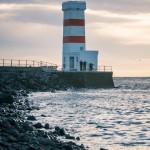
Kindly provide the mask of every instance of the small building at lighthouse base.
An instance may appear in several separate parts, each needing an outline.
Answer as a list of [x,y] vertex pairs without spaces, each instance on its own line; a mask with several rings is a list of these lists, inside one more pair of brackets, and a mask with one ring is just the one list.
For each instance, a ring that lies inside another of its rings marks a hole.
[[98,51],[90,50],[82,50],[79,52],[72,52],[64,53],[63,56],[64,56],[63,61],[64,65],[63,66],[63,71],[96,71],[98,68],[97,63],[98,65]]

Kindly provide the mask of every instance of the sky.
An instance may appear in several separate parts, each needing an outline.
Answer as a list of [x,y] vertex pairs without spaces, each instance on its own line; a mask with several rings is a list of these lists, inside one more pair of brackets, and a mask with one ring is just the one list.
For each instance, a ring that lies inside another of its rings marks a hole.
[[[86,24],[86,50],[99,50],[99,55],[98,57],[100,66],[112,66],[113,70],[113,76],[117,77],[121,76],[126,77],[150,77],[150,6],[150,0],[86,0],[87,8],[85,12]],[[50,62],[56,64],[61,68],[62,56],[62,47],[63,25],[63,14],[61,7],[63,0],[0,0],[0,59],[18,59],[41,60]]]

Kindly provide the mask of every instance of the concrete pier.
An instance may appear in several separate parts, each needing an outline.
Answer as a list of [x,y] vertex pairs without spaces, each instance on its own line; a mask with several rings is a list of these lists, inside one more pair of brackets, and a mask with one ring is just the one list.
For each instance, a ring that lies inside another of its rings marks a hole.
[[19,86],[23,88],[29,88],[29,87],[37,89],[43,89],[54,88],[58,86],[61,87],[66,87],[85,88],[110,88],[114,87],[114,85],[112,77],[113,73],[111,72],[71,72],[53,71],[49,70],[51,69],[47,69],[44,67],[0,67],[0,86],[4,85],[2,84],[9,85],[12,89],[14,86],[19,88]]
[[114,87],[114,83],[112,77],[113,73],[111,72],[57,72],[58,75],[60,79],[66,81],[64,82],[74,87],[79,88],[110,88]]

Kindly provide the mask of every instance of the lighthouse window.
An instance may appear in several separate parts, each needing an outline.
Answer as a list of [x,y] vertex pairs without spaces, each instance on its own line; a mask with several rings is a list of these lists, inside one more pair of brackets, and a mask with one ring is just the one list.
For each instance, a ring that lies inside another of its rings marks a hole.
[[83,47],[80,47],[80,50],[83,50]]
[[74,68],[74,57],[70,57],[70,68]]

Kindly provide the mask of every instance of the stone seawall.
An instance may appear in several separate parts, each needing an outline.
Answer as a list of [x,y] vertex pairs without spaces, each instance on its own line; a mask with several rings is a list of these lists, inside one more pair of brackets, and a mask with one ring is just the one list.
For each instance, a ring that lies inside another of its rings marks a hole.
[[114,87],[114,84],[112,76],[114,74],[111,72],[58,72],[58,77],[62,80],[66,82],[64,83],[68,83],[66,84],[77,88],[110,88]]
[[18,90],[22,89],[29,90],[41,91],[54,90],[54,89],[59,90],[64,90],[71,87],[80,88],[105,88],[114,87],[114,85],[112,77],[112,72],[58,72],[60,71],[51,72],[48,70],[44,69],[40,67],[0,67],[0,90],[7,89],[13,89]]

